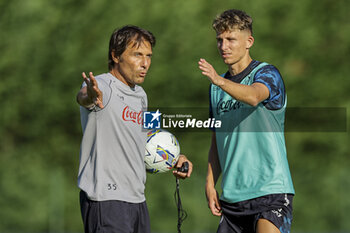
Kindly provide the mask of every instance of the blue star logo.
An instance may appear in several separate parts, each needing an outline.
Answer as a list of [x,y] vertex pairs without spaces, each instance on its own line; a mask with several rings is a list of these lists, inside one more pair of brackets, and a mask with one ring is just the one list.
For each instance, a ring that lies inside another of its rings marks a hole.
[[143,128],[148,129],[158,129],[160,128],[161,114],[163,114],[159,112],[159,109],[156,110],[158,111],[152,112],[144,112],[143,115]]

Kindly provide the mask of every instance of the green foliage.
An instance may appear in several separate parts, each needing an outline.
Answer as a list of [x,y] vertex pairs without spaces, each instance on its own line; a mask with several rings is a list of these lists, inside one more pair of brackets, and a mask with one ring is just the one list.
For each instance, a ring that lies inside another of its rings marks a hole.
[[[75,96],[82,82],[81,71],[92,71],[96,74],[107,71],[107,57],[109,36],[115,28],[128,24],[134,24],[151,30],[157,38],[151,70],[147,77],[144,87],[149,96],[150,107],[208,107],[208,80],[201,75],[197,65],[198,60],[202,57],[210,61],[219,73],[224,73],[226,68],[218,56],[214,31],[210,28],[213,17],[224,10],[232,7],[243,9],[253,17],[255,43],[251,51],[253,58],[275,64],[283,75],[288,93],[289,106],[300,107],[350,107],[350,84],[347,80],[350,49],[350,23],[348,16],[350,6],[347,0],[332,1],[328,0],[282,1],[274,0],[251,1],[211,1],[207,0],[175,1],[168,0],[160,1],[141,0],[125,1],[87,1],[75,0],[48,1],[42,0],[23,1],[17,0],[7,1],[1,0],[0,5],[0,46],[1,52],[0,61],[2,112],[0,116],[0,232],[82,232],[76,183],[81,135],[78,106],[75,102]],[[350,190],[348,148],[348,127],[345,132],[287,133],[286,137],[289,160],[296,191],[293,232],[331,232],[350,231],[350,224],[346,217],[350,202],[347,197]],[[181,194],[188,217],[182,228],[184,232],[215,232],[219,219],[212,216],[207,207],[204,192],[207,156],[210,140],[210,133],[175,133],[180,142],[182,151],[193,161],[195,168],[191,178],[181,182]],[[175,179],[170,174],[148,176],[146,194],[154,232],[176,232],[177,215],[173,196],[175,189]]]

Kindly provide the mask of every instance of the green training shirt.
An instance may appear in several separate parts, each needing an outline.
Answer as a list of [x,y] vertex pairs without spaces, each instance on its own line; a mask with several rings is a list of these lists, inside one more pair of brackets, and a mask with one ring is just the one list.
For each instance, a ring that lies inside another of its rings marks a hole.
[[[283,193],[289,193],[294,194],[294,190],[287,159],[286,149],[284,135],[284,121],[286,105],[286,99],[282,108],[275,110],[271,110],[266,107],[263,102],[254,107],[238,101],[233,98],[219,87],[212,84],[210,90],[211,111],[215,119],[222,122],[221,128],[215,130],[218,154],[222,172],[222,194],[220,199],[230,203],[233,203],[258,197],[270,194]],[[247,75],[243,79],[240,84],[251,85],[254,81],[255,73],[261,68],[267,65],[267,63],[260,63]]]

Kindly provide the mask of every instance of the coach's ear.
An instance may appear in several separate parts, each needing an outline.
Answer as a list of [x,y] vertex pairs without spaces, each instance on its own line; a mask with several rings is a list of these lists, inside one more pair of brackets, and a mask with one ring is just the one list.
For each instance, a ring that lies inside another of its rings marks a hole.
[[115,56],[115,50],[112,50],[111,55],[114,62],[115,63],[117,64],[118,62],[119,64],[120,58],[119,56]]

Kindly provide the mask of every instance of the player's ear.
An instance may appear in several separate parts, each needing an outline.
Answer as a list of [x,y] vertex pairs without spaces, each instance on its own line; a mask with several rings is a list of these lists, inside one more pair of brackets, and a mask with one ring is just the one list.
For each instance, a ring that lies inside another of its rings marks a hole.
[[248,35],[247,39],[247,43],[246,48],[249,49],[253,46],[254,41],[254,37],[252,35]]
[[115,63],[119,63],[120,59],[120,57],[119,56],[115,56],[115,50],[112,50],[111,55],[114,62]]

